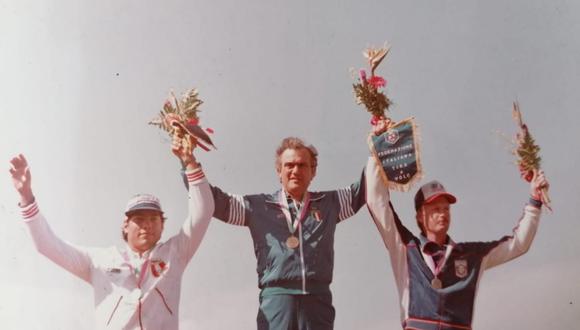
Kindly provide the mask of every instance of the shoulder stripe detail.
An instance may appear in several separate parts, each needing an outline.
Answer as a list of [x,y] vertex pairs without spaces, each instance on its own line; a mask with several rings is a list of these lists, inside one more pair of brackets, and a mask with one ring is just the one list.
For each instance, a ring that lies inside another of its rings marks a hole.
[[339,222],[350,217],[354,215],[355,213],[352,207],[352,196],[350,187],[346,187],[337,191],[340,205],[339,218],[338,220]]
[[33,203],[23,208],[21,208],[21,214],[24,219],[29,219],[33,217],[39,213],[39,210],[37,205],[36,202],[33,202]]
[[245,226],[245,212],[244,201],[243,196],[239,195],[230,195],[230,210],[228,220],[227,222],[234,225]]

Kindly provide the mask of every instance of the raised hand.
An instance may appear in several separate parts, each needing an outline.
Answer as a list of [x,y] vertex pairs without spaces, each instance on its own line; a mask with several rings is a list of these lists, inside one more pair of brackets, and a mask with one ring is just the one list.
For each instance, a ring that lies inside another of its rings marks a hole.
[[174,129],[172,137],[172,150],[173,154],[179,158],[185,168],[190,169],[194,169],[200,166],[196,161],[195,157],[193,154],[193,149],[195,148],[196,144],[195,138],[190,135],[185,133],[180,127],[174,125]]
[[10,160],[11,166],[10,171],[15,189],[19,192],[21,198],[20,205],[25,206],[31,204],[34,200],[34,198],[31,187],[31,176],[26,159],[23,154],[20,154]]
[[393,123],[390,118],[380,117],[376,118],[373,118],[371,121],[372,126],[372,130],[375,136],[379,136],[380,135],[387,131],[393,124]]
[[544,170],[533,170],[533,177],[530,183],[530,193],[533,199],[542,201],[547,207],[551,207],[549,206],[550,201],[547,195],[547,192],[549,188],[549,183],[544,174]]

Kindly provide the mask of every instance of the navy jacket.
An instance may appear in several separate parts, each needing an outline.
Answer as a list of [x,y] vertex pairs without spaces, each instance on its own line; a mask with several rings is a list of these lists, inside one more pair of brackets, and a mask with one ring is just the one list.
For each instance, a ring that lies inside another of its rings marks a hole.
[[[364,172],[359,181],[343,189],[320,192],[308,192],[304,202],[305,212],[301,224],[292,234],[286,218],[290,217],[286,194],[283,190],[268,194],[244,195],[246,196],[227,194],[216,187],[212,187],[215,203],[214,217],[230,224],[248,227],[252,236],[257,263],[257,271],[259,279],[259,286],[265,293],[307,294],[312,293],[327,292],[332,279],[334,260],[334,236],[336,224],[355,214],[365,203]],[[300,243],[296,248],[287,247],[286,241],[290,235],[296,236]]]
[[432,257],[422,250],[427,240],[423,237],[415,237],[401,222],[390,203],[388,190],[381,181],[378,167],[374,159],[370,158],[367,167],[367,205],[375,223],[388,250],[400,298],[401,320],[404,329],[427,330],[459,330],[471,329],[474,303],[480,278],[485,270],[513,259],[527,252],[535,235],[539,223],[540,209],[534,206],[527,205],[522,216],[512,234],[495,241],[483,242],[456,243],[450,240],[443,261],[443,266],[437,276],[441,281],[441,288],[434,288],[431,283],[435,276],[436,270]]

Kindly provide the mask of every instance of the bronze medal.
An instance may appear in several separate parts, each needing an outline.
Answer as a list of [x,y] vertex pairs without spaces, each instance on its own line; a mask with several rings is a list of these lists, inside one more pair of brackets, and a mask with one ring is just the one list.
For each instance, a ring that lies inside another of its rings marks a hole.
[[300,243],[299,239],[296,236],[292,235],[288,237],[286,241],[286,246],[291,249],[294,249],[298,247]]
[[434,278],[431,282],[431,284],[432,288],[437,289],[441,289],[442,287],[442,283],[440,279],[436,278]]

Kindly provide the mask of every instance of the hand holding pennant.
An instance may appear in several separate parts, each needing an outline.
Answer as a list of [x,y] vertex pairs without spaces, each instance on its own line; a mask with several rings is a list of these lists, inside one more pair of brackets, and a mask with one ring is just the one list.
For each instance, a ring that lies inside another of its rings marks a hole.
[[385,185],[390,189],[402,191],[408,191],[412,185],[422,177],[422,171],[420,159],[418,131],[413,116],[397,123],[394,122],[385,114],[392,102],[380,89],[386,87],[386,80],[382,77],[374,74],[376,69],[390,51],[389,47],[377,48],[369,48],[363,54],[367,58],[370,68],[370,79],[363,68],[359,72],[358,83],[352,84],[357,104],[363,104],[367,111],[372,114],[371,125],[373,125],[373,132],[369,134],[368,141],[371,152],[377,162],[382,165],[381,176]]
[[535,183],[539,176],[544,182],[539,186],[540,192],[540,197],[543,204],[551,211],[551,201],[548,192],[548,185],[543,176],[543,172],[540,167],[541,163],[541,158],[539,155],[540,148],[531,135],[527,126],[523,121],[518,102],[513,102],[512,116],[519,128],[519,132],[516,133],[513,153],[517,158],[516,163],[519,169],[521,177],[525,180],[529,182]]
[[[191,89],[184,94],[181,100],[176,99],[178,98],[171,92],[171,100],[166,101],[161,112],[156,118],[148,123],[156,126],[166,131],[173,137],[178,132],[180,137],[183,136],[182,143],[185,145],[189,143],[194,143],[193,147],[198,146],[206,151],[210,151],[210,147],[217,150],[208,134],[214,131],[208,128],[204,130],[199,125],[198,108],[204,102],[198,98],[198,93],[196,89]],[[186,139],[186,135],[190,137]]]

